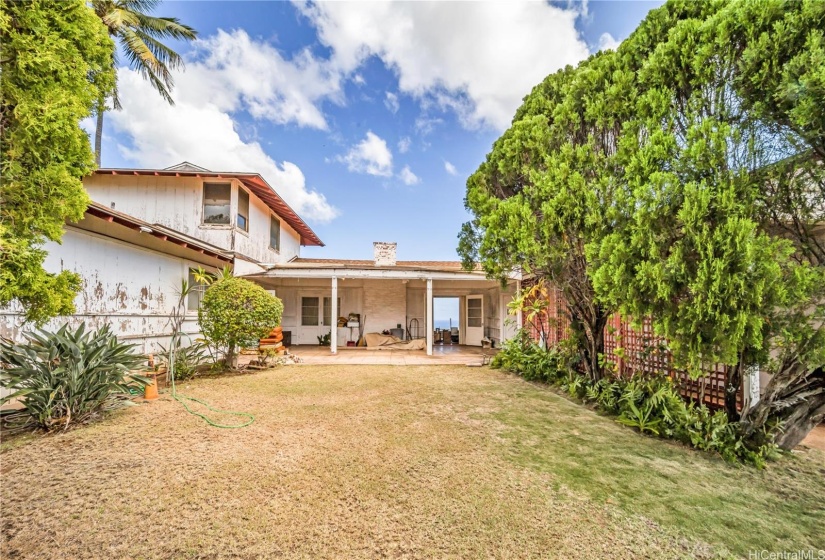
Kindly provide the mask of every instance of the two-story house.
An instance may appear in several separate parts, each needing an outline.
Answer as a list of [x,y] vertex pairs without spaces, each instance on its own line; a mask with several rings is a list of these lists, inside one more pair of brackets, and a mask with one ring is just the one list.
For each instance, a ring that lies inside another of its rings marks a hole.
[[[62,244],[49,244],[45,266],[49,271],[72,270],[80,273],[82,284],[73,317],[55,319],[52,324],[87,322],[91,327],[109,324],[120,337],[139,343],[145,352],[154,352],[169,339],[170,315],[177,301],[182,278],[193,281],[192,271],[200,266],[211,271],[225,266],[272,291],[284,301],[283,327],[292,344],[318,344],[318,337],[330,333],[333,353],[357,337],[352,328],[338,326],[340,317],[358,314],[367,332],[391,331],[402,339],[421,338],[428,353],[433,353],[433,297],[447,296],[460,298],[459,343],[478,346],[484,338],[499,342],[511,336],[517,326],[507,321],[506,307],[520,283],[516,276],[503,288],[479,271],[464,271],[459,262],[431,261],[395,261],[395,243],[375,243],[375,260],[369,261],[300,258],[301,246],[324,246],[316,234],[259,174],[244,172],[214,172],[185,162],[167,169],[100,169],[83,181],[93,203],[79,223],[68,224]],[[18,308],[0,309],[0,334],[18,339],[23,320]],[[184,330],[193,338],[198,335],[197,312],[201,295],[198,291],[189,296]]]
[[[277,263],[289,261],[299,255],[301,245],[322,245],[321,240],[258,173],[214,173],[186,162],[168,169],[100,169],[82,181],[93,201],[81,222],[68,224],[61,244],[47,243],[48,254],[44,266],[50,271],[72,270],[80,274],[83,286],[75,301],[75,315],[54,319],[47,327],[53,328],[67,321],[72,324],[86,322],[91,328],[109,324],[119,337],[139,344],[145,352],[154,352],[170,338],[170,316],[179,298],[182,278],[193,281],[192,271],[199,267],[212,271],[228,266],[237,274],[260,272]],[[24,325],[19,307],[11,306],[0,311],[0,334],[17,340]],[[194,338],[198,334],[197,315],[200,292],[189,296],[184,330]]]

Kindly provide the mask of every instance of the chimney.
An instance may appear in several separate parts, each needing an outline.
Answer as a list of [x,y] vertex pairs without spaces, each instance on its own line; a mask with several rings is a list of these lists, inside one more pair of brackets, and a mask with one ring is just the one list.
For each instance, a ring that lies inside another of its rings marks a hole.
[[374,262],[375,266],[396,266],[396,251],[397,243],[393,242],[374,242]]

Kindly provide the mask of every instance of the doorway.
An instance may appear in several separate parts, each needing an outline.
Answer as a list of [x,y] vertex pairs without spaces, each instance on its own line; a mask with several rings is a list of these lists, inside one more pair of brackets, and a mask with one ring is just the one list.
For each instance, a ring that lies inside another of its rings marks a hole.
[[459,344],[460,322],[460,297],[433,297],[433,321],[434,335],[433,340],[434,344],[448,345]]

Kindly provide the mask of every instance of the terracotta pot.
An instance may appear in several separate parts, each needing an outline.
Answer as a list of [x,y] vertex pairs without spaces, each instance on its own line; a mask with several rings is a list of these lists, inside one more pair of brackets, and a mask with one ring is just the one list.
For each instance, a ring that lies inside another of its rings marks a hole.
[[144,400],[156,400],[159,396],[158,390],[157,375],[155,374],[151,374],[147,377],[151,377],[152,383],[144,387]]

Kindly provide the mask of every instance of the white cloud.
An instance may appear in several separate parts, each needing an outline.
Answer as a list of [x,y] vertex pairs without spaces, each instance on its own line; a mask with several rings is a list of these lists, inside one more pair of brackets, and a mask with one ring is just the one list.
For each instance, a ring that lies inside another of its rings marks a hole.
[[385,140],[368,130],[364,139],[350,149],[346,155],[337,157],[339,161],[346,163],[349,171],[368,174],[376,176],[388,177],[392,176],[393,156],[387,145]]
[[457,113],[463,125],[469,128],[487,125],[500,129],[506,128],[525,95],[548,74],[568,64],[575,64],[589,55],[588,50],[575,27],[576,18],[583,14],[583,8],[573,5],[566,9],[543,2],[419,2],[355,3],[341,2],[313,3],[299,2],[298,7],[318,30],[319,40],[333,50],[331,61],[345,75],[355,71],[371,56],[377,56],[398,75],[400,91]]
[[404,137],[399,140],[398,145],[398,149],[401,154],[408,152],[411,146],[411,139],[408,137]]
[[398,111],[400,107],[399,101],[397,95],[391,92],[386,92],[386,95],[384,103],[387,108],[390,112],[394,114]]
[[436,127],[444,122],[442,118],[432,118],[423,116],[419,116],[416,120],[414,125],[416,130],[420,135],[425,136],[433,132]]
[[360,74],[355,74],[352,79],[353,79],[353,82],[359,85],[364,85],[366,82],[362,75]]
[[178,81],[199,81],[201,89],[187,91],[187,95],[193,103],[205,102],[214,104],[223,111],[247,110],[254,118],[266,119],[278,124],[292,123],[313,128],[328,129],[321,107],[322,102],[329,101],[341,104],[344,100],[339,70],[327,61],[317,59],[307,50],[302,51],[290,60],[286,60],[277,49],[265,42],[252,40],[244,30],[236,30],[229,33],[219,29],[217,34],[197,43],[201,60],[187,65],[187,70]]
[[444,162],[444,166],[447,173],[454,176],[458,174],[457,170],[454,165],[450,162],[445,160]]
[[[175,106],[171,106],[159,99],[149,83],[134,71],[122,68],[118,72],[119,91],[124,110],[108,112],[106,116],[119,136],[128,138],[118,147],[124,156],[140,167],[161,168],[186,160],[216,171],[235,171],[258,172],[305,219],[320,222],[330,221],[338,215],[338,210],[331,206],[322,194],[307,187],[305,178],[299,166],[287,161],[279,162],[270,157],[257,141],[243,141],[236,130],[237,124],[229,113],[245,105],[244,95],[252,95],[252,88],[242,85],[232,88],[221,71],[200,63],[188,64],[187,73],[176,75]],[[258,96],[259,114],[265,114],[276,106],[263,103],[263,96]],[[299,111],[293,116],[310,114]]]
[[403,168],[399,174],[399,178],[407,185],[412,185],[416,184],[420,182],[420,178],[413,173],[408,165]]
[[609,33],[605,32],[600,36],[599,41],[598,50],[616,50],[621,43],[621,41],[617,40]]

